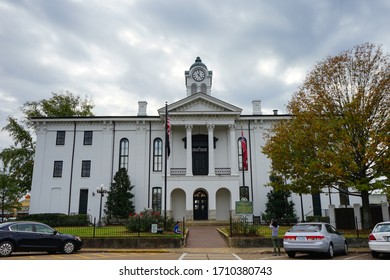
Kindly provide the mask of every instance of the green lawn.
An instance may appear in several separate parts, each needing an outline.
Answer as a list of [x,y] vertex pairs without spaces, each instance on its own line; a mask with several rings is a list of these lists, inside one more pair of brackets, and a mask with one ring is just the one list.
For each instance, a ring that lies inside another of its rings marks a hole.
[[[97,237],[101,238],[132,237],[144,237],[167,238],[181,238],[181,235],[176,234],[171,231],[164,231],[163,234],[156,234],[149,232],[135,233],[137,232],[128,232],[125,226],[119,225],[113,226],[105,226],[100,228],[96,227],[95,230],[93,226],[77,227],[56,227],[56,230],[60,232],[75,235],[84,238],[88,238]],[[361,230],[358,232],[355,230],[339,230],[343,235],[348,238],[367,238],[371,230]],[[270,228],[266,225],[260,225],[256,226],[256,230],[257,236],[261,236],[267,238],[271,238],[271,232]],[[279,236],[284,236],[285,232],[289,230],[292,226],[280,226],[279,231]],[[222,231],[227,235],[230,236],[230,227],[222,227],[218,229]]]
[[98,227],[95,228],[91,226],[79,227],[57,227],[55,228],[58,232],[75,235],[83,238],[100,237],[112,238],[121,237],[146,237],[167,238],[180,238],[181,235],[176,234],[171,231],[164,231],[163,234],[156,234],[149,232],[140,232],[142,233],[130,232],[128,231],[125,226],[119,225],[113,226],[106,226],[98,228]]

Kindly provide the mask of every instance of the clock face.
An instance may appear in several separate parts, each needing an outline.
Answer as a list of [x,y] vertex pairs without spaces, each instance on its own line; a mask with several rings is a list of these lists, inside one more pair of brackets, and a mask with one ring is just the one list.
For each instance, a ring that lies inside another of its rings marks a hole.
[[204,80],[205,76],[205,74],[204,70],[200,69],[195,69],[192,74],[192,78],[196,81],[200,82],[200,81]]

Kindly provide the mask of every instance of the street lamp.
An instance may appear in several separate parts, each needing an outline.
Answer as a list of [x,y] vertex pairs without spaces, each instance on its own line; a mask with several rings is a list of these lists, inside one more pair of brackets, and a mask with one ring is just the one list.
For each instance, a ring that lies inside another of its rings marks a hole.
[[100,193],[100,201],[99,214],[99,218],[98,222],[97,227],[102,227],[101,215],[102,213],[102,199],[104,196],[104,194],[108,192],[108,191],[102,183],[96,190],[99,195]]

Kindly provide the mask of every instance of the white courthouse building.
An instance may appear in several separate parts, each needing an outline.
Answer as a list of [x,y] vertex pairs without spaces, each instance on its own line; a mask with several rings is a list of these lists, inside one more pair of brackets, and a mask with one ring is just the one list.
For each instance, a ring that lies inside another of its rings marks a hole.
[[[128,170],[133,190],[136,212],[151,208],[168,214],[178,219],[184,217],[189,221],[203,220],[216,221],[226,221],[236,213],[236,202],[245,200],[253,202],[253,215],[259,216],[266,209],[267,195],[270,189],[264,186],[269,182],[270,161],[261,151],[265,142],[264,135],[273,123],[291,116],[278,114],[276,110],[271,114],[262,114],[260,100],[247,101],[252,103],[253,112],[249,115],[242,115],[242,109],[219,99],[212,91],[212,82],[213,74],[198,57],[185,73],[186,94],[183,86],[183,99],[167,105],[171,127],[170,134],[170,155],[167,162],[167,174],[165,178],[165,101],[161,99],[161,108],[152,116],[147,115],[147,101],[138,101],[138,112],[137,116],[106,116],[55,118],[38,118],[34,120],[37,126],[37,141],[31,198],[30,213],[85,213],[97,218],[100,210],[100,196],[96,189],[103,184],[109,188],[115,174],[122,166]],[[295,202],[297,216],[323,214],[330,202],[338,206],[340,202],[339,194],[324,193],[315,197],[304,195],[302,200],[294,193],[291,199]],[[241,141],[242,134],[245,139],[247,148],[247,167],[243,171]],[[245,99],[245,92],[241,92],[242,99]],[[135,102],[128,106],[137,106]]]

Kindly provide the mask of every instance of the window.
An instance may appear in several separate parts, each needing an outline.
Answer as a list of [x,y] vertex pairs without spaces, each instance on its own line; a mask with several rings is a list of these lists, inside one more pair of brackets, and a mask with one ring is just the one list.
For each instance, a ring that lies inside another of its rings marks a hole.
[[57,131],[56,141],[56,145],[65,145],[65,131]]
[[162,192],[162,188],[160,187],[153,187],[152,192],[152,206],[153,212],[156,212],[161,213],[161,204]]
[[62,177],[63,161],[54,161],[53,176],[54,177]]
[[207,89],[205,84],[202,84],[201,87],[201,92],[206,94],[207,93]]
[[196,84],[192,84],[191,87],[191,94],[196,94],[197,92],[197,85]]
[[12,225],[10,228],[11,231],[16,231],[29,232],[33,232],[33,225],[31,224],[15,224],[17,225]]
[[54,233],[53,229],[45,225],[41,224],[36,224],[35,227],[35,231],[39,233],[49,234],[53,234]]
[[119,169],[122,168],[128,169],[129,153],[129,140],[126,138],[124,138],[120,140],[120,146],[119,165]]
[[84,140],[83,144],[86,145],[92,145],[93,135],[93,131],[85,131],[84,134]]
[[244,171],[248,170],[248,160],[247,145],[247,141],[245,137],[241,136],[238,140],[238,163],[239,169],[240,171],[244,170]]
[[90,177],[91,167],[91,161],[89,160],[83,160],[82,163],[81,177]]
[[162,143],[163,143],[161,138],[156,138],[154,141],[153,148],[154,146],[153,153],[153,171],[162,171],[162,161],[163,147]]

